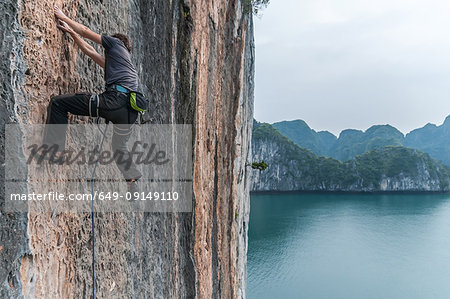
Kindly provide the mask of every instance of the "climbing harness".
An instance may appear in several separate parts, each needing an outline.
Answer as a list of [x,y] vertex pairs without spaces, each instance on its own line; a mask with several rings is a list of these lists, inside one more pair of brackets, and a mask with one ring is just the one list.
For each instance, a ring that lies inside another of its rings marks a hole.
[[141,113],[141,114],[147,111],[149,104],[149,98],[145,96],[145,94],[117,84],[114,84],[107,86],[107,90],[112,90],[121,92],[127,94],[127,95],[129,99],[129,103],[132,109]]

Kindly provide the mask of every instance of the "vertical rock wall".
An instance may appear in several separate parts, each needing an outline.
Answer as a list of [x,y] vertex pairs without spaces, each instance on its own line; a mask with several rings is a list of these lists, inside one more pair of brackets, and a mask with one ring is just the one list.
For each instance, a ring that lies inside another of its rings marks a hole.
[[[254,54],[252,21],[250,16],[243,14],[243,1],[157,0],[68,0],[58,2],[69,16],[100,33],[112,34],[118,32],[128,33],[133,40],[133,57],[143,89],[152,99],[150,121],[156,123],[188,123],[193,125],[193,191],[194,203],[192,213],[157,213],[97,214],[96,219],[96,293],[98,298],[237,298],[245,297],[247,234],[249,207],[249,169],[245,166],[251,162],[250,142],[253,110],[253,88]],[[23,124],[44,122],[48,102],[52,95],[82,91],[99,92],[103,85],[103,71],[78,50],[69,38],[56,29],[52,11],[53,0],[32,1],[7,0],[0,3],[1,81],[0,123],[3,133],[6,122]],[[91,296],[91,215],[57,214],[9,214],[2,211],[0,215],[0,297],[5,298],[85,298]],[[85,122],[86,118],[78,117],[71,120]],[[2,132],[0,142],[3,151],[4,141]]]

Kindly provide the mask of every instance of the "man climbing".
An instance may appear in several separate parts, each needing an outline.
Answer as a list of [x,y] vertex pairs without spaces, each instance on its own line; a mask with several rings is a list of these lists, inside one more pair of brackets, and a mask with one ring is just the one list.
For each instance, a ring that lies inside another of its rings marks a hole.
[[[101,117],[114,124],[112,143],[116,164],[129,184],[129,188],[136,189],[137,181],[141,176],[134,163],[125,163],[132,158],[126,144],[129,138],[134,124],[138,116],[138,112],[130,107],[128,93],[132,90],[138,90],[138,78],[137,73],[131,61],[131,49],[130,42],[127,36],[122,34],[116,34],[112,36],[100,35],[92,31],[87,27],[67,17],[58,6],[54,5],[54,12],[57,22],[57,27],[70,35],[81,50],[85,54],[104,69],[105,75],[106,91],[97,96],[87,93],[70,94],[53,97],[48,107],[47,124],[68,124],[68,113],[76,115]],[[56,159],[64,159],[66,125],[61,132],[60,126],[47,126],[44,135],[44,144],[57,145]],[[105,50],[105,56],[101,55],[82,38],[86,38],[103,46]]]

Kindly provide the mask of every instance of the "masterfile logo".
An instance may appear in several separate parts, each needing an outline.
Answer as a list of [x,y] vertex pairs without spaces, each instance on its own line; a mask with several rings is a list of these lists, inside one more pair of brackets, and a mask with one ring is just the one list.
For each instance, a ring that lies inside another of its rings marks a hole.
[[[5,168],[5,208],[10,211],[22,211],[53,212],[57,211],[88,212],[93,208],[98,212],[154,211],[159,212],[192,212],[192,125],[135,125],[117,129],[114,125],[98,124],[77,125],[22,125],[10,124],[6,127]],[[131,191],[127,182],[131,178],[137,178],[137,188]]]

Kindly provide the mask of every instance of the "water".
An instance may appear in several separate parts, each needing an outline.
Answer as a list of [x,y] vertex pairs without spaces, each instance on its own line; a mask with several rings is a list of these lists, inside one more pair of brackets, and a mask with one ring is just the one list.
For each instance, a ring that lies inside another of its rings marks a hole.
[[279,298],[364,298],[409,298],[450,298],[450,195],[379,195],[281,194],[274,195],[252,195],[249,231],[247,298]]

